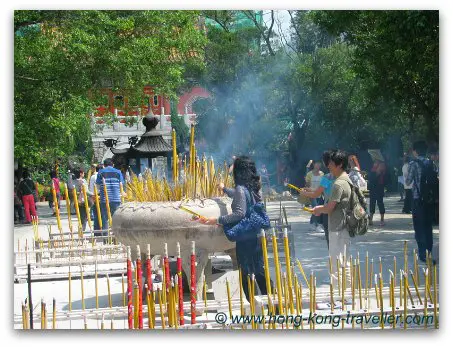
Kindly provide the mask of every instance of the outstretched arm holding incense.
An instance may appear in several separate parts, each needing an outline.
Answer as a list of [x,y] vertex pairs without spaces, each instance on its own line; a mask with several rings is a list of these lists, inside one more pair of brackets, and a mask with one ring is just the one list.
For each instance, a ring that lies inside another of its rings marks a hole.
[[336,206],[341,200],[341,199],[343,192],[343,188],[339,185],[334,183],[332,187],[332,193],[327,204],[323,205],[317,206],[313,209],[313,214],[317,216],[321,214],[329,214],[334,210]]
[[320,186],[315,190],[313,192],[312,190],[304,189],[300,191],[300,195],[303,196],[313,199],[320,197],[324,191],[324,187]]
[[222,216],[218,218],[214,217],[210,217],[205,219],[203,218],[199,219],[200,223],[210,225],[219,224],[224,225],[238,222],[245,217],[247,209],[246,197],[244,189],[237,187],[234,191],[232,206],[232,213],[228,215]]
[[330,201],[325,205],[320,205],[313,208],[313,213],[315,216],[319,216],[322,214],[327,214],[331,213],[334,209],[337,203],[336,201]]

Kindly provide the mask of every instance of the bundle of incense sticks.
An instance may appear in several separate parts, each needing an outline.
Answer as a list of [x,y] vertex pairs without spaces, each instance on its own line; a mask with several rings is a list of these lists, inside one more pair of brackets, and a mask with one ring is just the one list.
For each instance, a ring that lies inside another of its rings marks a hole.
[[302,190],[302,189],[298,187],[288,183],[285,183],[285,186],[289,186],[288,187],[293,189],[299,192],[303,191]]
[[207,219],[207,218],[187,208],[182,206],[179,207],[179,208],[197,217],[201,219]]

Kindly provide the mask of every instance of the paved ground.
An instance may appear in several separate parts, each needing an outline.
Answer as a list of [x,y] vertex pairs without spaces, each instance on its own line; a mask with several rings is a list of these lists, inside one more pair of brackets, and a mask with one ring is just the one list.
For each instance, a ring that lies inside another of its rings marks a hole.
[[[375,264],[375,270],[377,269],[379,257],[382,258],[384,274],[388,274],[388,269],[393,269],[393,257],[396,256],[398,269],[403,267],[403,250],[404,240],[408,240],[409,260],[409,267],[412,268],[412,251],[416,246],[412,224],[410,215],[401,214],[402,204],[395,195],[384,199],[387,212],[386,217],[386,223],[384,227],[375,226],[364,236],[353,239],[351,250],[355,258],[360,251],[360,256],[362,268],[362,278],[364,278],[364,264],[366,251]],[[327,268],[328,258],[327,245],[323,234],[310,229],[309,221],[310,215],[302,211],[299,204],[295,201],[283,201],[281,206],[285,206],[294,237],[295,257],[301,261],[307,276],[312,270],[317,278],[317,284],[321,287],[327,286],[329,277]],[[63,281],[33,283],[34,306],[38,309],[40,299],[44,298],[50,308],[53,296],[57,301],[57,311],[68,310],[68,282]],[[232,296],[238,298],[239,294],[236,270],[213,275],[213,287],[215,299],[225,299],[226,295],[225,282],[226,277],[230,282]],[[39,235],[47,240],[47,229],[45,225],[50,225],[56,231],[56,220],[46,203],[38,203],[38,213],[40,217]],[[27,238],[30,246],[33,236],[33,229],[31,225],[14,225],[14,250],[18,249],[18,239],[23,250]],[[14,284],[14,314],[20,314],[20,306],[27,295],[27,283]],[[111,278],[111,287],[113,306],[122,306],[121,278]],[[94,307],[94,280],[85,279],[84,284],[86,305],[87,309]],[[80,280],[73,280],[72,309],[81,309],[81,303]],[[99,307],[107,307],[107,286],[105,279],[100,282],[99,289]],[[280,202],[271,202],[267,204],[270,217],[275,217],[279,216]],[[66,231],[68,223],[65,204],[62,201],[62,224]],[[439,231],[436,227],[434,234],[434,244],[438,245]],[[125,323],[122,319],[118,324],[117,328],[122,328]],[[72,323],[81,328],[82,321]],[[384,282],[388,283],[388,276],[384,275]],[[72,216],[73,224],[77,217]],[[270,264],[273,273],[273,260]],[[93,324],[100,324],[95,320]]]
[[[351,252],[355,258],[359,251],[362,267],[367,251],[369,256],[369,260],[374,259],[375,267],[381,256],[384,274],[389,274],[386,269],[393,269],[393,259],[396,255],[398,269],[403,267],[404,240],[408,240],[409,263],[412,267],[413,258],[412,253],[417,246],[415,241],[411,214],[401,214],[403,203],[398,201],[400,196],[391,196],[384,199],[386,211],[386,223],[384,227],[377,226],[380,215],[374,215],[375,222],[366,235],[352,239]],[[324,284],[328,283],[328,250],[324,234],[311,230],[309,222],[310,214],[302,211],[299,204],[295,201],[282,201],[282,206],[286,207],[288,219],[294,234],[295,255],[301,262],[308,277],[309,271],[314,271],[319,283]],[[280,202],[273,202],[268,205],[268,210],[271,217],[278,217],[280,208]],[[435,226],[434,233],[434,243],[438,249],[439,229]],[[388,276],[384,275],[384,281],[388,283]],[[434,250],[435,258],[438,251]]]

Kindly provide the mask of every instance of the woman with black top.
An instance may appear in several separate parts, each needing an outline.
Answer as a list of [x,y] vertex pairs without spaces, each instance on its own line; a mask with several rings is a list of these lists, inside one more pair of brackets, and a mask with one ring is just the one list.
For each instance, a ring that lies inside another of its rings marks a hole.
[[25,212],[25,216],[26,220],[25,224],[30,224],[32,220],[31,216],[37,217],[37,213],[35,203],[35,185],[33,181],[30,177],[28,170],[23,170],[23,180],[20,181],[18,188],[18,192],[22,200]]
[[[224,225],[233,225],[238,223],[246,216],[247,210],[252,204],[262,202],[260,177],[257,172],[255,163],[248,156],[240,156],[235,159],[233,166],[233,176],[235,184],[235,188],[231,189],[226,188],[220,183],[220,187],[229,197],[233,198],[231,207],[232,213],[218,218],[214,217],[204,219],[200,219],[200,223],[211,225],[217,224]],[[254,274],[259,288],[262,295],[266,295],[267,291],[264,270],[264,263],[260,237],[252,237],[249,239],[236,242],[236,251],[237,261],[242,271],[242,285],[246,298],[250,303],[247,278],[248,275]]]

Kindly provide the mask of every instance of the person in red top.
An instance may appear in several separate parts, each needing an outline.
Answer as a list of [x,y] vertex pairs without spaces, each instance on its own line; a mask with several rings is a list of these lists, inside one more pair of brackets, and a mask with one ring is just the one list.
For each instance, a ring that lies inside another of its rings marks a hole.
[[369,175],[369,179],[368,186],[370,194],[370,225],[374,224],[373,223],[373,216],[375,212],[375,207],[376,203],[377,203],[381,217],[380,226],[384,226],[384,219],[385,209],[383,200],[384,196],[384,192],[386,176],[386,166],[384,162],[379,160],[375,160],[373,166]]
[[[60,210],[60,200],[61,196],[60,189],[60,182],[58,178],[55,170],[53,170],[50,172],[50,176],[52,181],[52,186],[54,190],[55,188],[57,199],[58,207]],[[56,214],[53,200],[53,194],[52,197],[49,202],[49,206],[52,210],[53,208],[53,215],[55,215]]]

